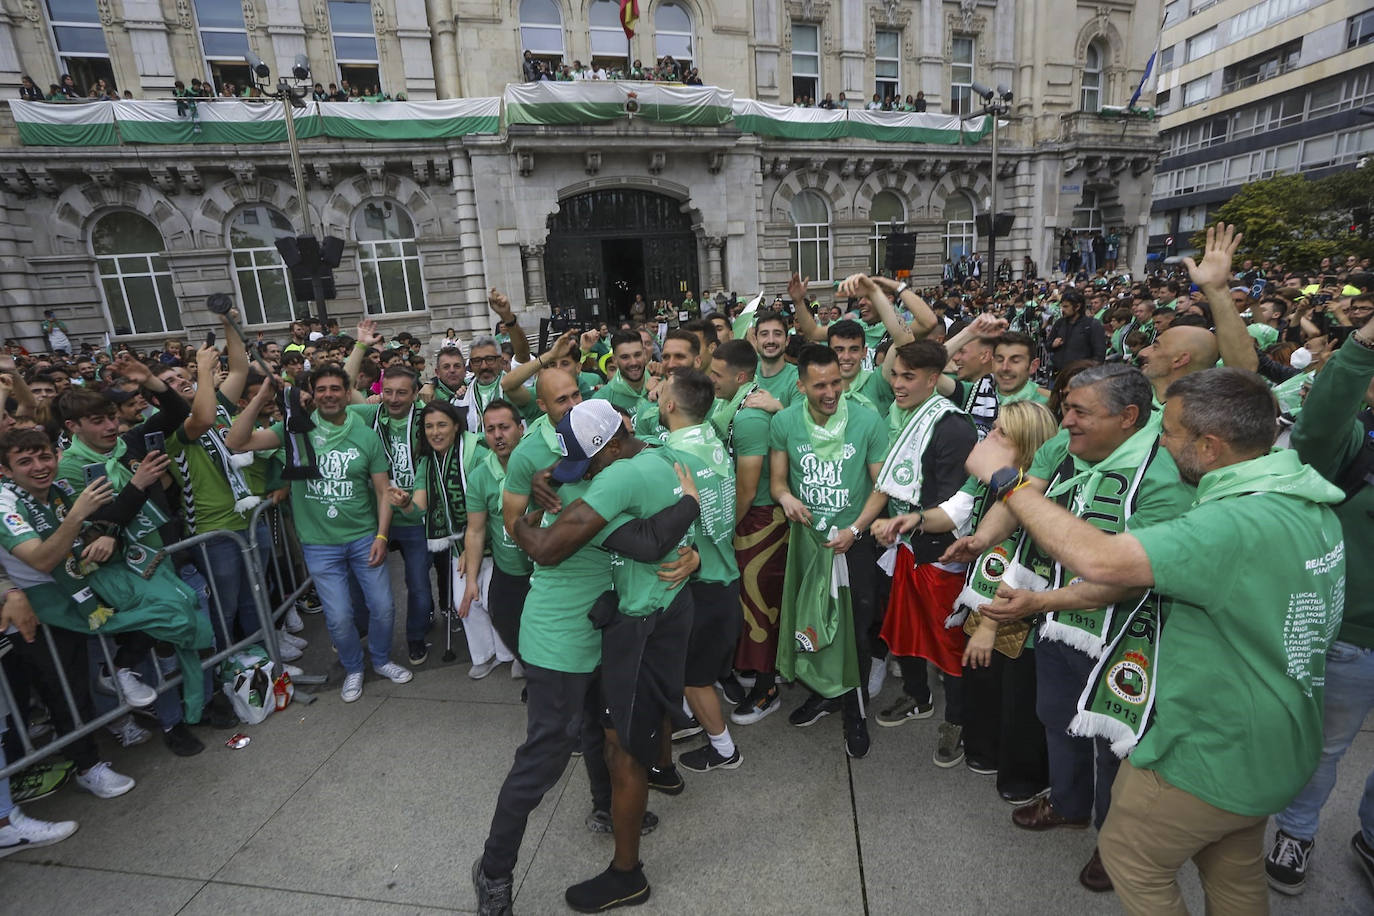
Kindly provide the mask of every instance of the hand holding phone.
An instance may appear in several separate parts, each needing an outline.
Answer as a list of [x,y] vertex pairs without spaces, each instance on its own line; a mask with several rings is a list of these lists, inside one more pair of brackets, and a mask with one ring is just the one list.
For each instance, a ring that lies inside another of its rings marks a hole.
[[145,453],[149,454],[156,452],[165,452],[166,448],[165,439],[165,434],[160,431],[153,431],[144,434]]

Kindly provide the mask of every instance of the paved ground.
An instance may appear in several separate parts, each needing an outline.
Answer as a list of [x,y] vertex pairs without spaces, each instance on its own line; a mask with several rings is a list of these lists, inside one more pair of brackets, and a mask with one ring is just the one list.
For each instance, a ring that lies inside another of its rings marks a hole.
[[[441,663],[437,649],[410,685],[398,687],[370,676],[362,700],[346,706],[337,697],[338,667],[314,706],[295,705],[252,729],[249,747],[230,751],[223,743],[229,733],[200,729],[208,750],[188,760],[173,758],[157,741],[112,756],[140,785],[123,798],[103,802],[71,787],[28,808],[35,817],[80,820],[81,830],[67,842],[0,861],[0,913],[47,914],[392,914],[474,910],[468,870],[481,847],[496,793],[523,731],[523,708],[505,667],[481,683],[468,680],[466,662]],[[1095,841],[1091,832],[1060,831],[1038,836],[1015,829],[990,777],[932,766],[935,719],[874,731],[872,754],[859,762],[845,758],[837,715],[806,729],[791,728],[784,715],[798,700],[794,691],[778,715],[736,730],[745,764],[733,773],[687,774],[688,790],[678,798],[650,797],[663,823],[642,847],[654,895],[640,913],[879,914],[948,913],[1006,914],[1121,913],[1114,895],[1090,895],[1075,880]],[[563,888],[604,868],[611,855],[610,839],[589,834],[581,824],[590,807],[585,773],[577,761],[532,817],[517,873],[517,913],[561,913]],[[1347,850],[1363,781],[1374,765],[1374,720],[1348,754],[1318,842],[1308,892],[1296,900],[1271,896],[1279,914],[1374,913],[1374,894]],[[308,662],[319,671],[334,663],[320,617],[307,617]],[[1189,868],[1185,889],[1193,912],[1203,911],[1197,877]],[[899,688],[889,680],[884,699]]]

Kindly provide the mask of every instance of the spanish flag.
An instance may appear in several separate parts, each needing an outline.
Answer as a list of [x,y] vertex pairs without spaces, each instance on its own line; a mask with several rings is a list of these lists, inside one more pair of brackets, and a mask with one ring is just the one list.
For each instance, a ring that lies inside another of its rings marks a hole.
[[627,38],[633,38],[635,34],[635,27],[639,18],[638,0],[620,0],[620,10],[619,15],[621,24]]

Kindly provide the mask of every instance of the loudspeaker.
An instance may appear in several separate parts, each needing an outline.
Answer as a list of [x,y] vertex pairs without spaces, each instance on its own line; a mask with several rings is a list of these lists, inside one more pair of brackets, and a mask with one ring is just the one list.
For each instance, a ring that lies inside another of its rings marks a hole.
[[[1000,213],[996,216],[995,227],[995,236],[999,238],[1009,235],[1014,221],[1014,214]],[[993,235],[989,225],[989,216],[985,214],[980,214],[975,217],[976,232],[980,238],[987,238]]]
[[885,271],[891,273],[899,271],[909,271],[913,269],[916,249],[916,233],[893,233],[887,234],[886,241],[886,251],[884,267]]

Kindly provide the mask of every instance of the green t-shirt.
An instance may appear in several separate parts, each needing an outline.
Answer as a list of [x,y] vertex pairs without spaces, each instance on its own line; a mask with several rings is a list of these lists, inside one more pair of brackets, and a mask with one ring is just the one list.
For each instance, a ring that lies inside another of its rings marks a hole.
[[[592,397],[604,382],[601,376],[592,372],[580,371],[577,378],[579,391],[584,400]],[[536,416],[539,412],[537,406],[532,398],[530,404]]]
[[640,411],[651,404],[648,400],[647,384],[641,392],[636,392],[626,383],[618,384],[613,377],[611,382],[604,385],[592,395],[592,399],[601,399],[610,401],[616,407],[627,412],[632,417],[637,416]]
[[[244,531],[248,525],[248,513],[241,514],[234,509],[235,499],[231,488],[218,462],[211,458],[199,441],[189,441],[182,427],[166,443],[167,456],[172,459],[171,470],[178,486],[184,488],[184,479],[177,458],[183,454],[192,479],[196,533],[202,533],[213,531]],[[253,486],[247,475],[248,468],[244,468],[245,482]]]
[[[347,415],[345,423],[338,427],[323,421],[316,412],[312,417],[316,427],[307,434],[314,448],[321,478],[291,481],[291,508],[301,543],[312,545],[336,545],[348,543],[376,532],[377,506],[371,475],[388,472],[387,458],[379,437],[354,415]],[[279,422],[270,427],[280,439],[285,440],[283,424]]]
[[758,408],[743,408],[736,415],[731,433],[732,445],[737,459],[741,457],[763,457],[756,493],[750,506],[768,506],[773,505],[770,489],[770,473],[769,446],[772,415]]
[[756,383],[787,407],[795,400],[801,396],[797,388],[798,376],[798,371],[795,364],[784,362],[783,367],[777,374],[769,377],[763,376],[761,363],[755,377]]
[[533,475],[551,466],[561,458],[553,425],[545,415],[531,423],[508,459],[507,472],[504,489],[514,494],[526,496],[530,495]]
[[[1195,489],[1182,480],[1172,457],[1161,443],[1137,490],[1134,506],[1126,527],[1132,532],[1139,528],[1175,519],[1188,509],[1195,497]],[[1028,475],[1049,481],[1068,456],[1069,436],[1067,430],[1062,431],[1042,445],[1033,459]]]
[[1258,323],[1253,323],[1246,326],[1247,331],[1258,343],[1262,350],[1274,345],[1278,341],[1279,334],[1278,330],[1270,325]]
[[789,490],[812,514],[812,528],[825,534],[831,526],[843,528],[855,523],[873,486],[868,465],[883,462],[888,448],[888,431],[886,422],[874,411],[854,402],[849,402],[842,457],[832,461],[821,460],[814,454],[808,427],[810,420],[804,413],[809,406],[804,398],[773,417],[770,432],[770,450],[786,452],[789,466]]
[[[591,673],[601,662],[601,637],[587,615],[597,597],[611,586],[611,554],[590,542],[554,567],[535,565],[521,618],[519,643],[522,659],[527,663],[557,671],[572,673]],[[579,481],[560,487],[560,496],[565,507],[584,494],[591,484],[586,481]],[[545,513],[542,524],[546,527],[556,521],[556,514]],[[513,453],[508,465],[514,461]]]
[[1048,396],[1043,394],[1033,378],[1028,380],[1020,389],[1011,393],[1004,393],[999,390],[997,394],[998,400],[1002,404],[1025,400],[1029,400],[1041,404],[1048,405]]
[[657,403],[647,403],[634,418],[634,433],[636,437],[655,444],[661,444],[667,441],[668,431],[661,421]]
[[881,416],[885,416],[895,397],[891,387],[884,375],[880,365],[869,372],[858,389],[858,393],[869,401]]
[[864,331],[866,348],[871,356],[887,332],[884,322],[880,319],[871,325],[859,318],[859,323]]
[[[739,579],[739,571],[733,544],[735,507],[736,503],[734,469],[727,457],[722,444],[718,444],[720,466],[726,473],[717,473],[710,462],[689,449],[676,447],[676,437],[667,439],[667,448],[655,450],[667,463],[682,462],[693,475],[699,492],[700,515],[693,527],[693,538],[702,562],[693,578],[705,582],[727,584]],[[720,443],[713,435],[711,442]]]
[[1043,480],[1048,480],[1054,475],[1055,471],[1067,456],[1070,437],[1068,429],[1061,428],[1056,434],[1040,446],[1034,456],[1031,464],[1026,475]]
[[486,538],[495,566],[510,575],[528,577],[533,569],[533,561],[514,541],[504,527],[502,507],[502,485],[505,479],[505,472],[494,452],[485,452],[481,460],[468,476],[465,497],[466,509],[469,515],[479,512],[487,513]]
[[[607,524],[592,542],[598,544],[627,520],[633,518],[644,519],[674,504],[683,494],[670,461],[652,449],[645,449],[632,457],[618,459],[599,472],[582,498]],[[611,578],[619,599],[620,613],[633,616],[645,616],[669,605],[685,583],[671,584],[658,578],[660,562],[677,559],[675,546],[657,562],[644,563],[611,553]]]
[[[1333,512],[1297,496],[1267,492],[1203,501],[1181,517],[1133,532],[1148,555],[1157,591],[1165,597],[1154,720],[1131,755],[1132,762],[1220,809],[1247,816],[1263,816],[1282,810],[1308,782],[1323,748],[1324,651],[1340,624],[1345,565],[1341,528]],[[1199,495],[1209,486],[1204,476]]]
[[[408,422],[408,418],[394,419],[387,414],[384,404],[351,404],[346,409],[356,416],[359,422],[378,432],[379,441],[385,436],[383,447],[387,457],[391,480],[396,487],[409,491],[415,489],[423,429],[416,416],[415,422]],[[407,527],[424,525],[424,513],[412,505],[406,509],[393,508],[392,526]],[[380,416],[382,420],[382,430],[376,430],[376,421]],[[410,426],[410,436],[405,435]]]

